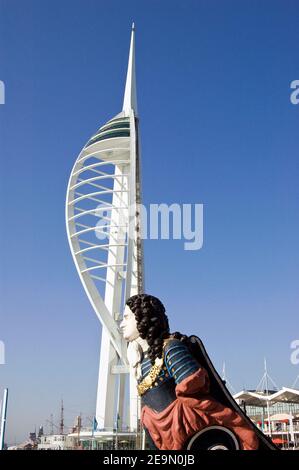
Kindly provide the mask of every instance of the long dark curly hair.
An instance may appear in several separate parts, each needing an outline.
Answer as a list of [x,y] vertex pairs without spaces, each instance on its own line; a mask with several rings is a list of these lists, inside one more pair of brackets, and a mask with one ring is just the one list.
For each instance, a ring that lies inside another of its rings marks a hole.
[[145,294],[136,294],[127,299],[126,303],[135,316],[137,324],[137,328],[141,338],[146,340],[149,344],[148,355],[153,365],[156,358],[162,358],[163,344],[165,338],[171,337],[188,343],[188,337],[178,332],[170,334],[168,318],[165,312],[165,308],[162,302],[157,298],[151,295]]

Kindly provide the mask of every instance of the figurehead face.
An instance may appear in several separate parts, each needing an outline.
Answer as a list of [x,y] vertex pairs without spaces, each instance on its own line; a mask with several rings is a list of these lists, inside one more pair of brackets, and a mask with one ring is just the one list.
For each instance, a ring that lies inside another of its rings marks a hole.
[[146,341],[148,348],[148,355],[152,362],[154,362],[156,357],[161,357],[162,353],[164,339],[169,336],[169,328],[167,315],[166,315],[164,306],[158,298],[148,294],[136,294],[127,299],[123,319],[120,325],[124,338],[131,343],[136,342]]
[[123,336],[126,341],[131,342],[135,340],[139,337],[139,333],[137,327],[137,323],[135,315],[131,310],[129,306],[127,304],[124,311],[123,318],[123,319],[120,325],[120,328],[122,332]]

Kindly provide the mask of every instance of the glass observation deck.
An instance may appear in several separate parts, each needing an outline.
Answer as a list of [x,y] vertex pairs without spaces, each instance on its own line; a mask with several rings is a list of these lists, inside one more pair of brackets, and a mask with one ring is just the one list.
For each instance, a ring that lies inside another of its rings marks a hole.
[[130,125],[129,118],[124,118],[122,119],[117,119],[109,121],[106,125],[102,126],[87,143],[85,147],[86,148],[95,143],[104,140],[121,137],[130,137]]

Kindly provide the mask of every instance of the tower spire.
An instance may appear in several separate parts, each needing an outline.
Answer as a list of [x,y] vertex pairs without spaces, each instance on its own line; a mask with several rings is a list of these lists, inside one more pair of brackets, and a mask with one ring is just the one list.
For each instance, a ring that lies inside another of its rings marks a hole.
[[138,114],[137,107],[136,85],[135,66],[135,26],[133,22],[132,24],[131,38],[127,74],[126,83],[124,97],[123,106],[123,110],[126,115],[129,115],[131,108],[136,116]]

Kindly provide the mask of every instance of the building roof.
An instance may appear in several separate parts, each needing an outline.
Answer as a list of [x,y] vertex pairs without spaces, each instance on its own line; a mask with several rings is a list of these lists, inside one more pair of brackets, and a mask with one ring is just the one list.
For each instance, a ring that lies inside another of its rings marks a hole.
[[299,404],[299,390],[283,387],[282,389],[276,392],[268,394],[262,392],[254,391],[256,392],[248,391],[241,391],[234,395],[234,399],[243,401],[246,405],[262,407],[266,407],[268,402],[271,405],[282,402]]

